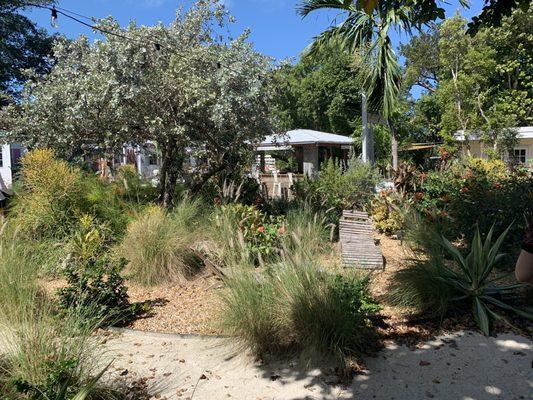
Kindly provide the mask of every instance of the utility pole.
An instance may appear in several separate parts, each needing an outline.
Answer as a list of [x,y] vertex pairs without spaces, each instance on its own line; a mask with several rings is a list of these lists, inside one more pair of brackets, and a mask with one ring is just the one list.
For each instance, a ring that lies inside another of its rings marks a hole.
[[362,100],[362,104],[361,102],[362,112],[362,124],[363,128],[362,133],[362,158],[363,162],[367,163],[374,164],[374,144],[372,130],[368,122],[367,99],[366,92],[361,92]]

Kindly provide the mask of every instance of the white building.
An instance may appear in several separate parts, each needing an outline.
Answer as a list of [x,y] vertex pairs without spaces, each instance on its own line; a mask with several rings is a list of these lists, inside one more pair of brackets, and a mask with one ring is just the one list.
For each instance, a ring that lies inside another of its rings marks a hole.
[[3,183],[6,187],[11,187],[14,177],[18,167],[18,162],[24,151],[22,146],[18,144],[4,144],[0,146],[0,176]]
[[[517,145],[512,150],[512,151],[508,156],[516,163],[529,168],[533,168],[533,126],[526,127],[520,127],[516,128],[518,135],[517,134],[518,141]],[[469,136],[470,154],[475,157],[486,158],[488,157],[488,150],[492,150],[492,146],[484,143],[477,134],[473,134]],[[456,140],[464,143],[465,139],[463,132],[459,131],[455,136]],[[467,149],[463,145],[463,152],[467,154]]]

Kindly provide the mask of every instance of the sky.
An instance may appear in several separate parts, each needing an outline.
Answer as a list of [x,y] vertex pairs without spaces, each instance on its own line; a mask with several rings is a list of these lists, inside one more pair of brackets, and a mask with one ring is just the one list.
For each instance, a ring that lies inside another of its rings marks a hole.
[[[235,37],[248,27],[251,31],[251,38],[257,50],[278,60],[290,58],[296,59],[304,48],[311,42],[314,37],[334,22],[334,14],[318,11],[303,20],[296,12],[297,0],[224,0],[230,12],[237,20],[230,28],[230,34]],[[101,18],[111,15],[123,26],[134,20],[140,25],[151,25],[161,22],[168,25],[174,18],[176,9],[181,6],[186,7],[190,6],[192,0],[58,0],[58,6],[85,16]],[[102,38],[99,34],[84,26],[59,15],[57,30],[50,26],[50,12],[42,9],[30,9],[25,13],[40,26],[47,28],[51,32],[60,33],[70,38],[74,38],[82,34],[91,38]],[[470,10],[462,10],[457,0],[449,0],[449,4],[443,4],[448,17],[459,11],[468,18],[479,13],[482,6],[482,0],[471,0]],[[406,35],[399,36],[395,34],[395,44],[407,41]]]

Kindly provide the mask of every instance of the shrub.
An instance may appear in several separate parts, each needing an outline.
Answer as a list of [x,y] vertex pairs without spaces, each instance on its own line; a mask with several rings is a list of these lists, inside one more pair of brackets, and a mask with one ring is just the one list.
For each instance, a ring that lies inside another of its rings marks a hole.
[[119,248],[119,253],[128,260],[128,272],[132,279],[144,285],[152,285],[166,282],[170,282],[189,277],[198,267],[198,261],[190,247],[204,235],[200,232],[202,224],[201,206],[198,202],[183,199],[170,213],[157,206],[148,207],[138,219],[131,222],[127,228],[127,232]]
[[71,252],[63,267],[63,273],[68,285],[58,290],[60,307],[65,310],[77,309],[86,310],[92,310],[90,317],[98,319],[100,324],[104,325],[124,323],[140,312],[140,306],[130,304],[124,282],[121,274],[127,262],[123,259],[117,259],[108,253],[108,242],[105,235],[106,227],[96,225],[91,217],[86,216],[81,219],[79,229],[74,236],[70,244]]
[[344,275],[332,274],[309,262],[300,264],[287,260],[277,266],[273,266],[260,275],[249,269],[235,271],[227,280],[227,289],[222,296],[224,305],[221,316],[222,325],[226,332],[238,338],[243,346],[252,350],[259,354],[267,352],[278,353],[299,349],[313,349],[342,357],[359,354],[365,351],[373,332],[369,320],[377,310],[377,304],[370,298],[368,290],[368,278],[357,275]]
[[25,245],[19,241],[10,228],[0,233],[0,362],[0,398],[12,400],[40,400],[105,399],[118,398],[118,391],[103,387],[100,381],[102,368],[96,369],[99,362],[98,346],[100,342],[93,332],[94,325],[87,325],[87,315],[79,309],[71,310],[59,318],[55,313],[56,308],[52,301],[40,290],[37,281],[37,272],[39,268],[39,261]]
[[375,227],[381,232],[389,235],[394,234],[404,229],[406,212],[408,214],[411,204],[409,199],[404,192],[400,192],[392,190],[383,190],[373,198],[371,205],[372,215]]
[[24,231],[28,231],[41,237],[56,237],[64,235],[72,226],[75,220],[75,211],[78,207],[82,191],[81,178],[81,172],[77,169],[70,166],[65,162],[56,159],[53,150],[41,149],[26,153],[21,160],[22,192],[15,197],[14,208],[17,222]]
[[118,168],[115,180],[119,196],[120,196],[128,202],[135,204],[147,204],[153,202],[157,199],[157,188],[142,179],[139,175],[134,165],[122,165]]
[[[437,242],[439,249],[429,249],[427,253],[428,258],[415,260],[411,267],[397,272],[394,277],[390,295],[390,299],[396,304],[413,307],[423,313],[439,311],[441,315],[453,308],[463,309],[471,306],[473,315],[483,333],[488,335],[490,330],[490,319],[505,320],[502,316],[495,311],[495,307],[514,312],[524,317],[533,319],[533,314],[521,310],[507,303],[505,298],[512,295],[514,290],[523,285],[510,285],[496,286],[492,273],[495,266],[503,257],[499,250],[507,234],[508,229],[503,232],[493,244],[492,239],[494,230],[492,227],[483,242],[478,228],[472,240],[469,253],[466,257],[444,237],[440,236]],[[453,265],[447,265],[443,253],[453,258]]]
[[[235,262],[243,257],[257,262],[261,262],[275,257],[279,252],[281,245],[281,238],[285,234],[286,230],[283,218],[271,216],[263,213],[253,206],[248,206],[237,203],[221,206],[215,216],[215,223],[219,231],[218,237],[221,249],[222,257],[227,260],[231,259]],[[236,253],[244,253],[243,255],[235,254]]]
[[467,237],[474,235],[477,225],[481,231],[487,231],[494,225],[495,234],[500,235],[509,225],[513,224],[507,237],[505,247],[517,249],[525,227],[523,214],[530,214],[533,210],[533,176],[520,172],[506,171],[504,166],[499,162],[489,162],[482,160],[472,159],[441,172],[433,172],[424,177],[420,191],[413,196],[416,209],[427,217],[428,222],[436,224],[443,221],[446,225],[446,235],[452,239]]
[[296,197],[312,206],[315,211],[325,211],[331,209],[335,210],[336,214],[327,214],[331,217],[330,222],[337,223],[343,209],[362,208],[366,207],[369,203],[373,195],[375,185],[379,182],[379,173],[369,165],[356,158],[352,158],[349,162],[345,171],[342,165],[332,159],[323,164],[318,176],[312,179],[306,178],[296,183],[295,188]]

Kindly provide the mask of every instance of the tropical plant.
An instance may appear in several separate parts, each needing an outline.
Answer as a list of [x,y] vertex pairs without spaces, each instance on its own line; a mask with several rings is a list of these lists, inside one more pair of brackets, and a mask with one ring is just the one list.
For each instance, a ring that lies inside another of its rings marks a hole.
[[[479,229],[477,229],[466,256],[448,240],[442,236],[435,236],[431,246],[435,245],[439,248],[427,248],[427,258],[413,260],[413,265],[396,273],[392,285],[390,297],[393,303],[405,306],[412,306],[425,313],[429,311],[444,313],[453,308],[459,309],[470,307],[473,315],[481,331],[486,335],[490,334],[491,320],[508,321],[505,317],[497,312],[496,308],[515,313],[525,318],[533,319],[533,313],[522,310],[506,301],[506,297],[510,296],[523,285],[519,284],[497,285],[498,278],[494,276],[494,267],[501,261],[504,256],[499,250],[509,230],[509,227],[493,242],[493,228],[491,228],[483,242]],[[451,257],[453,264],[448,263],[445,256]]]
[[392,44],[391,32],[395,30],[402,30],[409,34],[415,29],[419,30],[423,25],[438,18],[444,18],[444,10],[438,7],[430,8],[425,3],[412,0],[399,3],[391,1],[377,2],[369,1],[319,0],[302,0],[297,11],[304,17],[315,11],[322,9],[332,9],[339,13],[343,13],[346,17],[342,23],[331,27],[317,37],[311,47],[311,51],[315,51],[321,48],[337,45],[351,54],[360,51],[372,66],[365,85],[368,92],[370,102],[376,109],[380,109],[384,118],[387,119],[391,133],[391,142],[393,161],[393,168],[396,169],[398,164],[398,143],[392,117],[397,107],[400,90],[401,70]]

